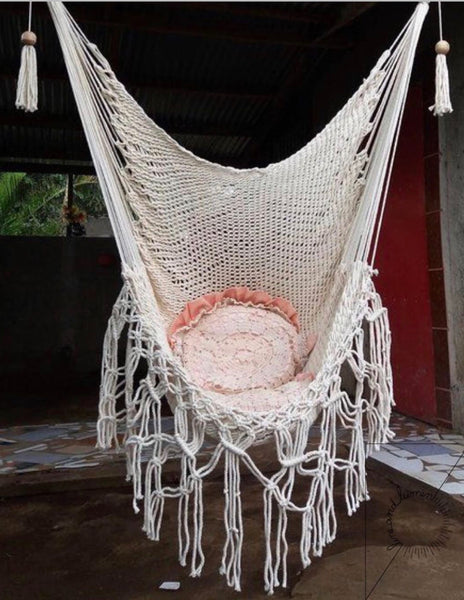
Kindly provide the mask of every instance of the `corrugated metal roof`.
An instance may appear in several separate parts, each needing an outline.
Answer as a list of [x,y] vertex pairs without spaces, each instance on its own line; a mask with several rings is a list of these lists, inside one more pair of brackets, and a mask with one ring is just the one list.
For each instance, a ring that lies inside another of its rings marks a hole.
[[[324,60],[333,60],[336,53],[345,52],[354,30],[343,28],[343,18],[348,23],[346,3],[331,2],[271,3],[70,3],[68,7],[88,37],[99,46],[120,79],[146,111],[183,145],[203,157],[238,166],[248,166],[260,154],[261,163],[266,159],[268,129],[276,125],[281,115],[291,115],[293,99],[304,93],[309,105],[311,76]],[[79,123],[56,34],[44,3],[34,3],[33,27],[38,37],[38,51],[40,110],[35,116],[14,112],[15,83],[20,51],[19,37],[27,21],[27,3],[0,3],[0,122],[0,160],[33,159],[89,161],[87,146]],[[324,33],[338,24],[342,26],[312,48],[311,43],[324,37]],[[366,6],[353,3],[352,10],[362,13]]]
[[[285,75],[291,67],[297,48],[285,46],[270,47],[267,43],[262,45],[255,44],[237,43],[231,40],[223,40],[195,37],[185,37],[181,40],[173,34],[162,36],[143,31],[128,31],[123,34],[120,44],[121,54],[116,70],[122,79],[128,73],[134,81],[167,81],[175,75],[177,80],[186,84],[194,84],[204,88],[221,86],[225,84],[228,88],[250,86],[255,89],[261,87],[274,89],[282,83]],[[227,82],[223,69],[227,64]]]

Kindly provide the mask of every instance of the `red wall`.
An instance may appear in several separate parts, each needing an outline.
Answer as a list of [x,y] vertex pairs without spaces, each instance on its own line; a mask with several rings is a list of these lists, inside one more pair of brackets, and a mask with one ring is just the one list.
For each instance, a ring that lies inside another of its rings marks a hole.
[[379,247],[375,265],[380,272],[376,285],[389,312],[392,335],[392,358],[395,398],[398,412],[433,423],[436,417],[434,360],[428,266],[424,177],[423,102],[421,88],[412,87],[407,102],[380,239]]

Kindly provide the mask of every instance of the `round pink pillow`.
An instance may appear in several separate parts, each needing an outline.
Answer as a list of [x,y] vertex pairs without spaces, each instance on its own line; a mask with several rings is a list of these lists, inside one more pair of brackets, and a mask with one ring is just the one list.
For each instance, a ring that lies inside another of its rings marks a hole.
[[276,408],[289,401],[296,388],[302,388],[313,379],[312,374],[302,372],[302,368],[315,342],[314,336],[304,337],[300,335],[296,311],[289,302],[280,298],[273,299],[266,292],[253,292],[245,288],[232,288],[222,293],[209,294],[189,303],[170,327],[168,334],[173,351],[179,358],[192,380],[200,387],[214,393],[214,399],[247,410],[261,411]]

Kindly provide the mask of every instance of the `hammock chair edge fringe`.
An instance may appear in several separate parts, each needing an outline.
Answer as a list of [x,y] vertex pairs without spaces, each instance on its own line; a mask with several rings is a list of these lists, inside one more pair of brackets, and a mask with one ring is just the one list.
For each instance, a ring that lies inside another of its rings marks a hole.
[[[238,436],[234,436],[237,421],[231,421],[231,412],[211,415],[211,405],[207,401],[198,402],[191,394],[191,386],[182,370],[166,363],[160,351],[154,348],[153,337],[133,310],[129,277],[115,305],[105,338],[98,430],[98,446],[103,449],[119,446],[118,425],[122,425],[125,432],[123,444],[127,454],[127,479],[132,481],[135,512],[139,512],[138,501],[143,501],[144,517],[143,529],[151,540],[159,540],[165,498],[179,498],[179,562],[185,566],[190,552],[190,576],[200,576],[204,562],[202,547],[203,483],[222,457],[224,461],[225,535],[221,572],[226,575],[228,585],[240,592],[241,566],[241,550],[244,534],[239,503],[241,465],[262,484],[263,490],[266,558],[264,574],[265,590],[272,594],[276,586],[287,586],[286,567],[287,540],[285,526],[290,512],[298,513],[302,520],[300,551],[303,568],[311,565],[311,556],[321,556],[323,548],[335,538],[337,525],[333,499],[334,473],[345,472],[345,501],[348,514],[354,514],[362,501],[369,499],[364,462],[370,453],[394,437],[389,422],[393,400],[391,367],[389,362],[391,339],[387,313],[373,285],[371,271],[359,262],[343,295],[338,322],[344,341],[336,361],[327,367],[331,377],[318,376],[307,396],[294,403],[292,416],[279,414],[267,415],[265,423],[258,414],[255,425],[247,423]],[[267,439],[273,435],[280,469],[271,476],[260,470],[248,453],[250,447]],[[161,422],[161,401],[164,395],[176,399],[174,434],[163,433]],[[162,486],[162,467],[171,457],[180,461],[179,485]],[[342,388],[340,369],[343,362],[347,362],[356,381],[355,396],[351,397]],[[312,479],[305,505],[298,505],[292,496],[297,481],[305,476]],[[351,433],[349,457],[337,456],[337,438],[340,427]],[[211,440],[211,435],[216,437],[216,446],[207,465],[198,466],[199,454],[206,439]],[[118,368],[118,342],[125,326],[129,327],[125,364]],[[312,427],[319,429],[321,440],[316,450],[308,451],[306,444]],[[146,376],[133,388],[135,370],[140,366],[140,361],[146,361]],[[277,527],[272,516],[273,506],[279,515]],[[347,324],[342,317],[348,313],[354,321]],[[149,454],[144,468],[143,451]],[[125,404],[122,410],[115,408],[121,401]],[[318,414],[322,420],[315,424]]]

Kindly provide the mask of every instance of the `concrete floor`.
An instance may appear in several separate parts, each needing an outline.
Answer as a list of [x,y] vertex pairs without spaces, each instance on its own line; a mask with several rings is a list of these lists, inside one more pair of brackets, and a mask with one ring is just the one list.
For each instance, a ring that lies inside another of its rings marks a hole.
[[[168,504],[160,543],[149,542],[141,530],[141,517],[132,513],[130,488],[107,489],[7,498],[0,501],[0,599],[5,600],[149,600],[167,598],[179,600],[226,600],[239,597],[255,600],[264,598],[262,575],[263,556],[261,490],[251,479],[243,478],[244,519],[246,540],[243,557],[243,591],[241,595],[226,587],[224,580],[218,573],[223,538],[222,485],[218,482],[207,483],[206,524],[204,532],[205,569],[201,579],[191,579],[177,561],[176,510],[174,502]],[[464,520],[459,515],[447,513],[451,507],[441,505],[434,494],[409,488],[410,497],[403,488],[401,501],[396,486],[377,473],[369,471],[371,500],[351,518],[345,516],[342,485],[336,487],[336,501],[339,517],[338,539],[301,575],[298,550],[299,519],[291,519],[289,530],[290,551],[289,560],[290,588],[276,592],[275,598],[354,600],[369,598],[373,600],[413,600],[462,599],[464,586]],[[176,592],[159,591],[158,586],[165,580],[181,581],[181,590]],[[442,545],[433,550],[437,541]]]
[[[98,417],[99,387],[99,379],[92,382],[87,389],[81,385],[77,391],[72,389],[54,390],[45,385],[41,393],[20,393],[0,388],[0,424],[4,427],[9,427],[17,425],[39,425],[45,423],[53,423],[85,421],[96,421]],[[162,406],[162,415],[172,415],[168,403],[164,402]]]
[[0,422],[2,426],[29,425],[39,425],[43,423],[53,423],[96,420],[98,411],[98,382],[87,392],[81,391],[75,393],[71,390],[54,392],[50,387],[45,387],[42,393],[29,394],[25,393],[10,392],[6,390],[0,391]]

